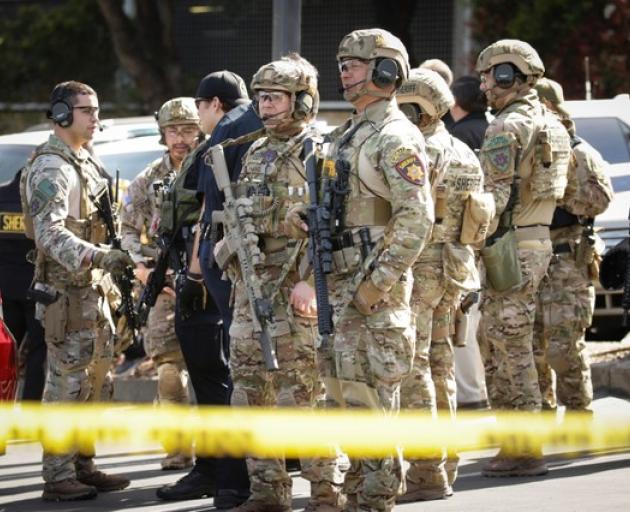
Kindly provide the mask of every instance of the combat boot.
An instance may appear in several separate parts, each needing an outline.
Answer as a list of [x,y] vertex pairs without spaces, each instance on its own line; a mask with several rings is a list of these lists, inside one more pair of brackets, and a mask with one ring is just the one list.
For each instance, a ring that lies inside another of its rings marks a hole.
[[86,485],[73,478],[71,478],[56,482],[49,482],[45,483],[42,498],[47,501],[62,501],[83,500],[92,499],[96,497],[98,493],[96,488],[90,485]]
[[397,503],[408,503],[420,501],[427,501],[445,499],[453,495],[453,491],[451,486],[441,487],[416,486],[407,482],[407,489],[406,493],[395,498]]
[[523,456],[505,456],[500,453],[485,464],[482,469],[482,475],[488,477],[507,477],[530,476],[541,476],[548,473],[548,468],[541,454],[530,454]]
[[268,504],[258,501],[249,499],[243,503],[235,508],[231,509],[231,512],[292,512],[292,508],[288,505],[274,504]]
[[162,470],[178,470],[185,469],[193,465],[192,457],[179,453],[177,454],[169,455],[161,461],[161,466]]
[[79,474],[76,479],[83,484],[95,487],[100,492],[106,492],[120,490],[124,489],[130,485],[130,480],[120,475],[109,475],[97,470],[90,473],[84,474]]

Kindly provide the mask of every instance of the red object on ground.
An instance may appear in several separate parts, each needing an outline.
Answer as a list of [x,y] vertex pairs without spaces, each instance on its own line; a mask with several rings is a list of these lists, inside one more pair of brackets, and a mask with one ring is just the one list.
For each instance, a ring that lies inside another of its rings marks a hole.
[[2,299],[0,294],[0,401],[12,401],[15,399],[17,383],[17,351],[15,339],[8,329],[3,319],[2,308]]

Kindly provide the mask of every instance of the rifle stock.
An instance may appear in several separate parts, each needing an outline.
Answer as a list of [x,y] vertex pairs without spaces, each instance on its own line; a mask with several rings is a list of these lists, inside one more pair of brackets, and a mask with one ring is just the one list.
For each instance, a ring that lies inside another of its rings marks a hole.
[[276,355],[272,340],[273,309],[271,301],[263,295],[261,284],[255,272],[255,265],[261,261],[261,254],[257,251],[251,251],[257,237],[249,235],[243,224],[247,217],[242,206],[238,205],[233,193],[222,145],[215,145],[209,149],[207,154],[219,189],[224,194],[225,200],[222,220],[226,229],[225,240],[229,253],[237,255],[240,267],[242,278],[252,313],[251,317],[254,331],[258,335],[261,348],[267,370],[272,371],[279,369]]

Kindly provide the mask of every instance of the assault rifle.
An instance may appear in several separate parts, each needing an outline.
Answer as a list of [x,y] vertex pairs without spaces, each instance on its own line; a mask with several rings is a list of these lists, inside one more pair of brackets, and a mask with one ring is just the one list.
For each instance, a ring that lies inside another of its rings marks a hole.
[[168,269],[171,268],[178,270],[181,266],[181,262],[175,252],[174,244],[175,237],[167,239],[163,237],[158,240],[160,250],[155,265],[148,277],[147,281],[139,300],[134,309],[137,316],[137,328],[143,327],[146,324],[150,310],[155,306],[158,296],[162,291],[166,283],[166,277]]
[[305,167],[309,192],[309,206],[307,212],[307,223],[309,227],[309,237],[308,250],[313,272],[317,304],[318,330],[322,340],[321,345],[325,349],[328,345],[328,338],[333,333],[332,310],[330,305],[326,277],[332,270],[331,212],[326,206],[318,204],[318,169],[314,141],[308,137],[304,142]]
[[217,256],[216,260],[220,267],[235,253],[240,266],[241,274],[250,306],[254,332],[259,336],[261,348],[267,370],[271,371],[279,369],[275,349],[272,343],[272,329],[274,325],[272,301],[263,294],[261,283],[255,272],[255,267],[262,259],[256,244],[257,238],[248,225],[248,214],[245,210],[245,205],[241,204],[235,199],[223,150],[223,146],[219,144],[210,148],[207,153],[218,188],[224,195],[225,199],[223,211],[213,213],[213,222],[222,222],[225,228],[224,247],[227,257]]
[[[122,275],[116,278],[115,282],[121,293],[121,303],[120,310],[127,320],[127,326],[131,330],[134,344],[139,344],[137,336],[138,323],[133,301],[133,291],[134,275],[132,267],[128,266]],[[122,250],[121,239],[116,230],[112,207],[111,196],[109,192],[106,192],[97,199],[94,195],[90,194],[90,198],[107,227],[110,245],[115,249]]]

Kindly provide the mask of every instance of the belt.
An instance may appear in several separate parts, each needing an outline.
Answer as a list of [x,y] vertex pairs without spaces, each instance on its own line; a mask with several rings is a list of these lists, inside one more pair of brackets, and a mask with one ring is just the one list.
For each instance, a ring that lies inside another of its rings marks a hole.
[[549,239],[550,233],[549,226],[547,225],[537,224],[539,225],[525,226],[514,226],[516,240],[520,242],[522,241],[544,239]]
[[572,251],[571,247],[569,243],[560,243],[562,244],[554,245],[553,248],[553,253],[556,254],[560,254],[571,253]]

